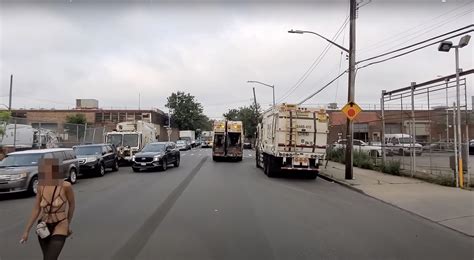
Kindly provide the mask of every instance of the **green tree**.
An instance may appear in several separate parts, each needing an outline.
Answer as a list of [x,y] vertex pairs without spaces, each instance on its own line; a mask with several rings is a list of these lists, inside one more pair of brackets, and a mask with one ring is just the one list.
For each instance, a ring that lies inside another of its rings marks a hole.
[[3,136],[5,133],[5,128],[11,118],[11,112],[9,111],[0,111],[0,136],[4,137]]
[[223,114],[223,115],[226,120],[237,121],[242,121],[244,128],[244,133],[246,138],[255,138],[256,129],[259,121],[260,107],[257,103],[257,110],[253,104],[249,106],[240,107],[237,109],[230,109],[228,112]]
[[177,128],[183,130],[209,129],[209,119],[203,114],[203,110],[202,106],[191,94],[178,91],[167,98],[167,103],[165,106],[170,109],[171,115],[171,122],[172,126]]
[[74,115],[68,115],[66,118],[66,122],[70,124],[86,124],[87,121],[85,115],[83,114],[76,114]]
[[83,140],[85,132],[85,125],[87,122],[86,118],[84,114],[77,114],[73,115],[68,115],[66,118],[66,123],[64,126],[65,131],[71,135],[76,136],[77,141],[78,140]]

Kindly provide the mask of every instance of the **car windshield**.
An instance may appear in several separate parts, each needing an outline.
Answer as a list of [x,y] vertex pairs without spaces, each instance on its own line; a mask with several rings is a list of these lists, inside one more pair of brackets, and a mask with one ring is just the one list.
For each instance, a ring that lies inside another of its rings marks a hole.
[[75,147],[74,150],[77,155],[97,155],[101,154],[102,150],[101,146],[78,146],[80,147]]
[[138,134],[124,134],[123,137],[123,146],[137,147],[138,145]]
[[42,153],[34,153],[32,154],[19,154],[9,155],[1,161],[0,167],[11,167],[30,166],[34,166],[38,164],[38,160],[42,158],[44,154]]
[[107,136],[107,143],[113,144],[118,147],[122,145],[122,139],[123,135],[121,134],[110,134],[108,135]]
[[145,146],[142,150],[142,152],[160,152],[164,150],[165,146],[165,144],[149,144]]

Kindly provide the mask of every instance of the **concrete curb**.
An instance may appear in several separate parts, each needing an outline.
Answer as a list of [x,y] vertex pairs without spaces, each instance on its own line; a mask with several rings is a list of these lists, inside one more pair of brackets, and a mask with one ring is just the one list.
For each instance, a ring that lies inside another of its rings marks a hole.
[[321,170],[319,174],[319,175],[322,179],[336,183],[340,185],[348,188],[356,192],[363,194],[368,197],[372,198],[385,204],[389,205],[393,207],[401,210],[410,214],[421,218],[433,223],[466,236],[473,238],[474,236],[474,235],[469,234],[464,232],[464,231],[453,228],[442,224],[426,217],[413,212],[391,203],[378,198],[373,196],[366,193],[362,190],[351,185],[347,183],[336,179],[326,174],[321,173]]
[[327,181],[333,182],[346,187],[350,189],[359,193],[364,194],[368,196],[364,191],[358,188],[354,187],[354,186],[342,181],[340,181],[337,179],[336,179],[333,177],[323,173],[322,174],[320,170],[319,177],[322,177],[320,178],[324,179]]

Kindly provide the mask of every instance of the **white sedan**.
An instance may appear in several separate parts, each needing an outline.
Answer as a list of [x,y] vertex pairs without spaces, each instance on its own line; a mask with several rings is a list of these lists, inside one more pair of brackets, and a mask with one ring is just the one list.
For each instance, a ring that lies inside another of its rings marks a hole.
[[[358,151],[365,152],[371,155],[375,155],[379,158],[382,154],[382,150],[381,146],[378,146],[370,145],[361,140],[355,139],[353,141],[353,149],[354,151]],[[336,149],[345,149],[347,143],[347,139],[340,139],[333,144],[333,148]]]

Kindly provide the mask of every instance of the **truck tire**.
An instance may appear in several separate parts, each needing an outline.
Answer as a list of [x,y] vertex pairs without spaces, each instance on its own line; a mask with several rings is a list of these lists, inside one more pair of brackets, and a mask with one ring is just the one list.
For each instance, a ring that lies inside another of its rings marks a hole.
[[264,174],[268,176],[268,161],[266,156],[264,154],[263,157],[263,168]]
[[259,159],[259,154],[260,153],[256,152],[255,156],[256,160],[255,158],[256,162],[256,168],[261,168],[260,164],[259,163],[260,157]]
[[313,179],[313,180],[317,178],[318,173],[315,171],[310,171],[308,174],[308,179]]
[[243,160],[243,157],[237,157],[236,160],[237,161],[239,162]]
[[270,157],[268,158],[267,171],[267,176],[271,178],[276,177],[278,173],[276,167],[275,168],[276,164],[275,159]]

